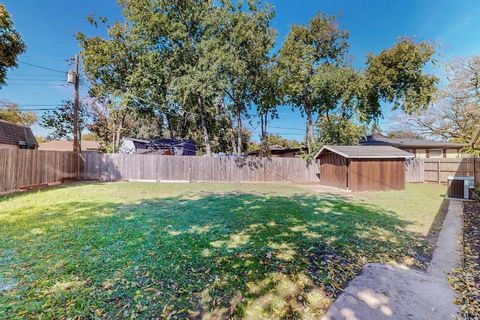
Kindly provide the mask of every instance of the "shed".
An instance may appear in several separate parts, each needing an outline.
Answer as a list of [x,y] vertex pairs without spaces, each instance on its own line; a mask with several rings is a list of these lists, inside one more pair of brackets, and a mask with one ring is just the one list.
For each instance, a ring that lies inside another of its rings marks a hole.
[[374,191],[401,190],[405,188],[405,160],[415,156],[410,153],[391,146],[325,146],[316,154],[315,158],[319,160],[319,168],[320,184],[355,191]]

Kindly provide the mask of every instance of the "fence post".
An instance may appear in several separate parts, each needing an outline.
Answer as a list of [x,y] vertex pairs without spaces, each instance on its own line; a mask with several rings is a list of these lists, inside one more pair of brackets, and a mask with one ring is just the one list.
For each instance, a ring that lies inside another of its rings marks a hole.
[[439,185],[441,183],[441,179],[440,174],[441,174],[440,167],[440,161],[437,161],[437,180]]

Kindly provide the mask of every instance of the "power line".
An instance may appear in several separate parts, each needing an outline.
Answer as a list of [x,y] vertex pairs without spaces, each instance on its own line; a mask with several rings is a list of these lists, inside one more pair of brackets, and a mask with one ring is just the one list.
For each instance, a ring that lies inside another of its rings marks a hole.
[[11,83],[6,86],[68,86],[68,84],[62,83]]
[[60,75],[45,74],[16,74],[15,72],[14,76],[23,77],[60,77]]
[[68,72],[60,70],[51,68],[38,65],[26,62],[20,61],[19,62],[19,63],[33,67],[37,68],[54,72],[63,73],[61,74],[65,74]]
[[22,108],[17,110],[20,110],[18,111],[27,112],[44,111],[50,111],[57,110],[57,108],[42,108],[30,109],[26,108]]
[[[37,82],[41,83],[54,82],[60,82],[64,83],[66,82],[62,80],[64,79],[7,79],[7,82],[10,84],[15,84],[25,82],[33,82],[37,83]],[[12,81],[14,82],[11,82]]]

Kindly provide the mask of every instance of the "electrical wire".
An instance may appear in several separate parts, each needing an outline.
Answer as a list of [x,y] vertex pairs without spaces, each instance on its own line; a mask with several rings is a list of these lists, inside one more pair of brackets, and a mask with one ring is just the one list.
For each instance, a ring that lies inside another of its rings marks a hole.
[[63,73],[61,74],[65,74],[68,72],[60,70],[51,68],[38,65],[22,61],[19,61],[19,63],[33,67],[37,68],[54,72]]

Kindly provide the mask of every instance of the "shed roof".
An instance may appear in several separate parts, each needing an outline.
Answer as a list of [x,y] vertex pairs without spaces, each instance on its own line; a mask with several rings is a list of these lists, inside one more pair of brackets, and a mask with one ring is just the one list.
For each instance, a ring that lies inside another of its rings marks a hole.
[[400,149],[390,146],[366,146],[362,145],[358,146],[334,146],[329,145],[322,147],[320,151],[316,154],[315,159],[322,153],[328,151],[336,153],[346,158],[373,158],[377,159],[386,158],[412,158],[415,156],[410,153]]
[[14,124],[0,119],[0,144],[5,144],[14,145],[18,146],[20,142],[24,142],[28,145],[32,145],[38,148],[38,144],[30,128],[25,126],[19,125]]

